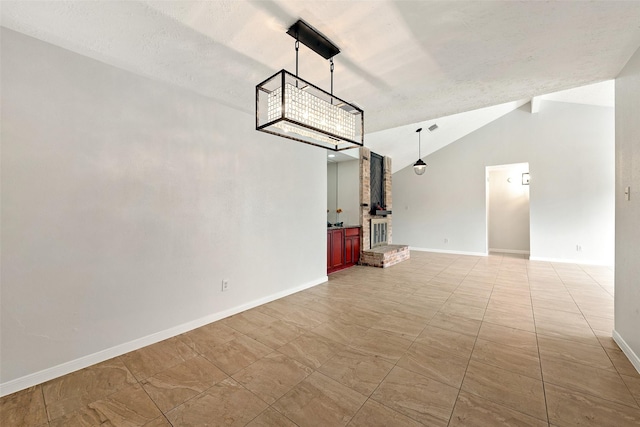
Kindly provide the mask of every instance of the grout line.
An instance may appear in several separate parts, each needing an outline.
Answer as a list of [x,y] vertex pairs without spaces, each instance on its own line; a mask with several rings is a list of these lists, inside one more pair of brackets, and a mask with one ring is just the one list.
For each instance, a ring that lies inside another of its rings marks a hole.
[[[529,269],[529,264],[526,264],[527,278],[529,285],[529,292],[531,301],[534,324],[536,343],[536,347],[538,355],[539,363],[542,385],[546,416],[548,425],[551,425],[549,414],[548,402],[546,390],[546,383],[544,379],[544,373],[542,367],[542,358],[540,352],[540,348],[538,338],[538,334],[536,320],[536,316],[533,303],[533,299],[531,295],[531,291]],[[554,272],[557,276],[557,273],[553,265],[550,267],[554,268]]]
[[[479,334],[486,311],[486,306],[483,315],[482,320],[480,320],[480,325],[476,334],[472,348],[469,354],[469,358],[467,362],[467,366],[465,367],[465,371],[462,377],[462,380],[458,388],[458,392],[454,401],[454,405],[452,406],[447,425],[448,427],[451,423],[452,419],[456,407],[459,401],[460,395],[468,370],[478,338]],[[497,280],[497,275],[496,275],[487,303],[487,307],[491,297],[495,284],[495,280]],[[479,263],[479,259],[474,265],[473,269]],[[464,278],[463,280],[456,288],[456,291],[460,286],[460,284],[464,282]],[[500,265],[502,262],[503,258],[501,257]],[[469,273],[464,277],[468,277]]]

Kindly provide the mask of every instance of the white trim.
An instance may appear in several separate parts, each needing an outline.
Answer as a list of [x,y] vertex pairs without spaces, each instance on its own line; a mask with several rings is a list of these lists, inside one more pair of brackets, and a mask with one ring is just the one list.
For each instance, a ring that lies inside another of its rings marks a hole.
[[448,254],[466,255],[477,256],[488,256],[488,253],[484,252],[473,252],[467,251],[447,250],[441,249],[425,248],[421,248],[410,246],[409,247],[410,250],[425,252],[443,253]]
[[571,263],[576,264],[587,265],[602,266],[613,267],[614,263],[612,262],[605,262],[601,260],[591,260],[573,259],[553,258],[532,256],[528,259],[531,261],[540,261],[558,263]]
[[178,335],[230,316],[321,284],[328,281],[328,276],[324,276],[294,288],[289,289],[216,313],[143,337],[55,366],[0,384],[0,397],[34,386],[121,355]]
[[493,252],[498,253],[518,254],[522,254],[526,255],[530,254],[530,251],[526,250],[521,250],[503,249],[489,248],[489,253]]
[[640,358],[631,348],[625,341],[618,332],[614,329],[612,332],[612,336],[614,340],[618,345],[622,351],[627,357],[636,370],[640,373]]

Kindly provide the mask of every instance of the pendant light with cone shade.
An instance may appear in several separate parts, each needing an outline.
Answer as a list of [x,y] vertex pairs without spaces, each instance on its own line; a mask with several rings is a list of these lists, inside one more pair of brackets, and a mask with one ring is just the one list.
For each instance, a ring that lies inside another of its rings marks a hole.
[[417,175],[421,175],[425,173],[427,166],[427,165],[421,158],[421,142],[420,137],[422,129],[423,128],[420,128],[415,131],[418,133],[419,137],[419,158],[415,163],[413,166],[414,170]]

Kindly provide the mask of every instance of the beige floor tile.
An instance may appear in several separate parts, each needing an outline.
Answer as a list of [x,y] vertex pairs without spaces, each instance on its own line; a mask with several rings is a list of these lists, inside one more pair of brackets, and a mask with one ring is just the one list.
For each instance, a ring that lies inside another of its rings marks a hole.
[[500,426],[525,427],[525,426],[536,427],[547,427],[547,422],[535,418],[520,412],[515,411],[504,406],[496,404],[473,394],[462,391],[458,397],[449,425],[449,427],[477,427]]
[[552,324],[569,325],[579,327],[590,327],[582,313],[572,313],[544,308],[536,308],[534,310],[535,319],[537,325]]
[[438,310],[442,313],[445,313],[451,315],[458,316],[481,321],[483,317],[485,312],[485,306],[480,307],[461,303],[449,300]]
[[299,384],[274,404],[273,408],[287,417],[301,427],[312,426],[322,427],[327,426],[344,426],[350,421],[366,400],[366,397],[326,376],[316,371]]
[[351,347],[363,352],[386,359],[392,362],[397,361],[406,351],[412,343],[413,339],[408,337],[393,333],[374,329],[369,329],[363,334],[352,341]]
[[526,352],[537,352],[538,349],[537,338],[535,333],[486,322],[483,322],[479,331],[478,338],[518,348]]
[[444,289],[429,283],[427,283],[416,290],[412,296],[415,298],[424,297],[428,300],[422,300],[423,302],[428,301],[432,301],[435,303],[443,304],[450,297],[457,286],[450,288],[448,286]]
[[625,354],[619,349],[605,348],[605,350],[617,371],[621,374],[640,378],[640,374],[631,363]]
[[102,399],[92,402],[80,409],[50,421],[50,427],[114,425],[142,426],[155,421],[163,415],[139,384],[134,384]]
[[247,427],[297,427],[297,425],[283,415],[271,408],[268,408],[247,425]]
[[427,322],[431,320],[437,312],[441,305],[442,304],[428,303],[418,300],[414,297],[408,297],[403,302],[390,304],[388,310],[383,313],[406,318],[418,319]]
[[422,424],[373,400],[368,400],[348,425],[350,427],[422,427]]
[[5,426],[38,426],[48,424],[48,420],[42,390],[42,386],[38,385],[6,396],[0,399],[0,425]]
[[429,325],[423,331],[416,339],[415,342],[433,347],[443,351],[450,352],[462,358],[468,358],[471,354],[475,343],[476,337],[469,335]]
[[257,308],[257,310],[264,314],[281,320],[298,326],[302,328],[312,328],[331,319],[331,317],[327,315],[302,306],[286,303],[280,299],[273,302]]
[[624,405],[619,404],[550,384],[545,384],[545,388],[549,420],[553,425],[564,426],[609,427],[635,426],[640,425],[640,410]]
[[481,321],[474,319],[452,315],[445,313],[439,312],[430,320],[429,325],[469,335],[476,336],[479,330],[481,323]]
[[179,336],[179,338],[191,348],[200,354],[203,354],[211,349],[213,347],[225,343],[234,339],[241,335],[239,332],[221,323],[215,322],[193,330]]
[[549,336],[539,335],[538,341],[540,356],[543,359],[553,358],[582,364],[611,371],[616,372],[614,367],[604,349],[600,345],[596,346],[588,345]]
[[332,319],[326,319],[329,320],[335,320],[351,324],[359,325],[368,328],[379,322],[383,315],[382,313],[366,308],[364,308],[354,305],[348,309],[343,311]]
[[510,308],[514,310],[521,311],[525,313],[531,310],[532,304],[531,300],[529,296],[523,297],[515,297],[511,295],[497,293],[492,295],[486,309],[501,309]]
[[459,279],[451,279],[441,278],[440,276],[436,276],[429,280],[428,285],[429,287],[425,289],[427,290],[419,289],[415,292],[420,293],[427,294],[432,292],[432,289],[437,289],[442,291],[446,291],[453,292],[460,284],[463,281]]
[[340,321],[329,321],[313,329],[312,332],[339,343],[346,345],[350,344],[356,338],[363,335],[368,329],[359,325],[347,323]]
[[197,356],[151,377],[149,377],[141,382],[145,390],[161,411],[165,413],[170,410],[204,391],[216,383],[225,379],[227,375],[211,363],[201,356]]
[[313,298],[313,309],[318,312],[331,316],[333,318],[340,315],[348,306],[348,302],[343,300],[337,300],[330,298],[315,296]]
[[310,308],[313,308],[315,301],[315,296],[312,294],[305,291],[301,291],[294,294],[290,295],[286,297],[286,302],[290,304],[294,304]]
[[546,412],[542,382],[532,378],[510,372],[505,370],[472,360],[469,364],[462,386],[462,390],[474,394],[498,404],[506,406],[512,409],[546,421]]
[[413,419],[430,426],[447,426],[458,393],[458,389],[444,384],[400,367],[395,367],[372,395],[372,399]]
[[163,415],[145,424],[144,423],[144,427],[172,427],[164,415]]
[[386,331],[414,338],[420,334],[427,324],[427,321],[411,317],[401,317],[393,315],[385,315],[371,327],[378,330]]
[[617,344],[612,337],[611,331],[610,333],[604,334],[598,333],[598,331],[594,331],[599,342],[601,346],[605,349],[609,349],[620,350],[619,346]]
[[293,359],[314,369],[318,368],[334,355],[345,347],[344,345],[331,340],[311,332],[305,332],[294,340],[277,349],[279,353],[284,354]]
[[607,332],[611,334],[614,328],[614,321],[612,317],[585,316],[588,323],[594,331],[596,330],[600,331]]
[[374,356],[351,348],[347,348],[334,356],[317,370],[346,386],[351,388],[368,397],[375,390],[386,375],[390,372],[394,365],[390,362],[380,357]]
[[252,309],[221,320],[221,323],[234,329],[244,334],[251,332],[253,330],[267,326],[272,323],[277,319],[262,313],[256,309]]
[[485,313],[483,320],[483,322],[493,323],[494,324],[536,333],[536,330],[533,315],[527,310],[511,310],[508,308],[502,309],[492,308],[488,308]]
[[543,335],[594,346],[600,345],[598,339],[590,327],[572,325],[568,324],[538,322],[536,319],[536,333],[539,335]]
[[273,349],[248,336],[241,335],[231,341],[211,347],[208,351],[204,353],[204,356],[228,375],[231,375],[248,366],[257,360],[273,352]]
[[412,371],[454,387],[459,388],[462,382],[469,361],[469,357],[460,357],[455,353],[448,351],[444,351],[431,345],[416,342],[410,348],[404,356],[398,361],[397,366]]
[[637,407],[635,400],[617,372],[599,369],[589,366],[552,358],[544,358],[542,361],[542,370],[545,383],[549,383],[588,394],[619,403]]
[[296,361],[280,353],[274,352],[259,360],[242,370],[233,375],[233,378],[249,390],[266,402],[272,404],[297,384],[313,372],[311,368]]
[[291,323],[280,320],[278,320],[266,326],[252,331],[246,335],[274,349],[276,349],[292,341],[303,333],[305,330]]
[[235,381],[229,378],[218,383],[206,391],[169,412],[165,415],[173,426],[203,426],[207,425],[216,426],[220,425],[229,426],[244,426],[266,409],[268,405]]
[[477,339],[471,358],[473,360],[501,368],[514,373],[537,379],[542,380],[540,365],[540,361],[537,350],[532,351],[481,339]]
[[120,358],[112,359],[53,380],[43,384],[42,389],[49,419],[55,419],[81,408],[92,402],[135,384],[136,380]]
[[174,337],[123,355],[121,359],[134,376],[139,380],[146,378],[191,358],[195,357],[197,353],[181,339],[183,337]]
[[563,289],[544,287],[536,287],[532,284],[531,295],[532,306],[534,310],[545,309],[555,310],[573,313],[580,313],[580,310],[569,292],[561,285],[557,285]]
[[636,400],[637,403],[640,407],[640,376],[630,377],[632,376],[621,375],[621,377],[627,386],[629,390]]

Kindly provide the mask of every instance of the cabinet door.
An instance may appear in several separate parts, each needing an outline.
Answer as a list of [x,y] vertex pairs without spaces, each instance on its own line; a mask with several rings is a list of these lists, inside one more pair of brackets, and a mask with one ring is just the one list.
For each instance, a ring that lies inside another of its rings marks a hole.
[[353,237],[346,237],[345,240],[345,265],[352,264],[354,263],[353,256]]
[[332,260],[331,262],[332,246],[332,235],[330,231],[328,231],[327,234],[327,269],[331,268]]
[[343,260],[344,252],[344,243],[343,230],[331,230],[331,263],[330,268],[334,268],[342,266],[344,262]]
[[353,255],[352,259],[353,259],[352,263],[356,264],[359,262],[360,250],[360,239],[359,235],[357,236],[352,237],[352,243]]

